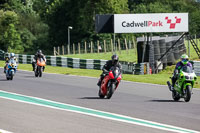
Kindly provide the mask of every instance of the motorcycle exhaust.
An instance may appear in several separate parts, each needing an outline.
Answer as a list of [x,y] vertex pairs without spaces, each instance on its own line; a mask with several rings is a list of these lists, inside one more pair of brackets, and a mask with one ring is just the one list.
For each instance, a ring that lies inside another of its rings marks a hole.
[[172,86],[170,82],[168,81],[167,80],[167,84],[170,91],[174,91],[172,89]]

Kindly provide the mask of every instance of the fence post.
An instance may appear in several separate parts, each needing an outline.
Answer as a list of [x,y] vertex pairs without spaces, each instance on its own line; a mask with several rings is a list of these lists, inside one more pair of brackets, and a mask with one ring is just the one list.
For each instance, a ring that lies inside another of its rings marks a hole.
[[84,44],[85,44],[85,53],[87,53],[87,45],[86,40]]
[[73,42],[73,54],[75,54],[75,46]]
[[121,50],[120,43],[120,39],[118,37],[118,46],[119,52],[121,55]]
[[78,49],[80,55],[80,43],[78,43]]
[[106,53],[106,41],[104,39],[104,53]]
[[113,55],[113,43],[111,38],[110,42],[111,46],[111,51]]
[[58,55],[60,55],[60,47],[58,45]]
[[135,52],[135,56],[137,53],[137,46],[134,36],[132,37],[133,43],[133,47],[135,50],[134,49]]
[[91,53],[93,53],[93,42],[91,40]]
[[54,56],[56,56],[56,47],[54,47]]
[[127,41],[125,37],[125,45],[127,53],[128,55],[128,52]]
[[65,54],[64,51],[64,45],[62,45],[62,54],[64,55]]

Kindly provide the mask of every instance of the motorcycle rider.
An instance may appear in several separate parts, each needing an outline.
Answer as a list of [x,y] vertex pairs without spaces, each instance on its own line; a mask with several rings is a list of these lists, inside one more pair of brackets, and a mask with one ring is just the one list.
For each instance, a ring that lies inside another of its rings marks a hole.
[[[35,66],[36,66],[37,59],[41,59],[42,58],[46,63],[46,59],[43,53],[42,54],[42,50],[39,49],[35,55],[32,61],[33,72],[35,70]],[[45,67],[44,65],[43,68],[43,72],[45,68]]]
[[122,67],[121,64],[119,62],[119,57],[115,54],[113,55],[112,56],[110,61],[109,59],[103,67],[102,70],[103,71],[102,74],[101,74],[98,82],[97,85],[100,86],[103,79],[106,75],[106,73],[108,73],[111,67],[114,66],[119,67],[121,71]]
[[6,62],[5,61],[6,65],[4,67],[4,73],[6,73],[6,71],[8,64],[11,59],[14,59],[17,63],[17,58],[16,58],[14,53],[10,53],[10,57],[7,57],[5,58]]
[[173,75],[172,80],[172,86],[171,90],[175,89],[174,88],[175,83],[178,77],[178,75],[182,67],[186,65],[187,66],[191,67],[192,68],[193,67],[191,63],[190,63],[188,59],[188,55],[184,54],[182,55],[181,56],[181,61],[179,61],[176,65]]

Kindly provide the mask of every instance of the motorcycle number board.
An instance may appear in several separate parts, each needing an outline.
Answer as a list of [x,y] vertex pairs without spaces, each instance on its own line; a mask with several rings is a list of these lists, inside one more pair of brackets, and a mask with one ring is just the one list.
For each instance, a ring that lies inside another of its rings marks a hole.
[[135,33],[162,32],[188,32],[188,13],[153,13],[151,14],[114,14],[114,33]]

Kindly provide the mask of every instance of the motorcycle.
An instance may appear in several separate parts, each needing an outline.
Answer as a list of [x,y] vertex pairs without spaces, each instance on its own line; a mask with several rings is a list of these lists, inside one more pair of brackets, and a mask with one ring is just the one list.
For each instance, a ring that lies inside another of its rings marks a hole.
[[41,58],[42,59],[37,59],[37,62],[35,68],[35,72],[34,70],[35,74],[35,77],[39,77],[37,76],[42,77],[43,68],[46,64],[44,60]]
[[10,59],[7,65],[6,70],[6,76],[7,80],[13,80],[13,78],[15,74],[17,69],[17,65],[16,60],[12,59]]
[[100,86],[98,94],[100,98],[104,98],[106,95],[107,99],[110,99],[112,96],[114,92],[117,88],[120,82],[122,77],[121,74],[121,70],[117,67],[113,66],[107,74],[106,72],[106,75],[102,81],[101,86]]
[[167,83],[170,91],[172,91],[172,98],[175,100],[173,101],[178,101],[181,99],[179,98],[184,98],[185,103],[186,102],[189,102],[191,98],[192,92],[193,87],[195,82],[197,79],[197,77],[192,68],[188,66],[183,66],[178,75],[178,78],[175,83],[174,88],[173,90],[171,84],[168,80]]

